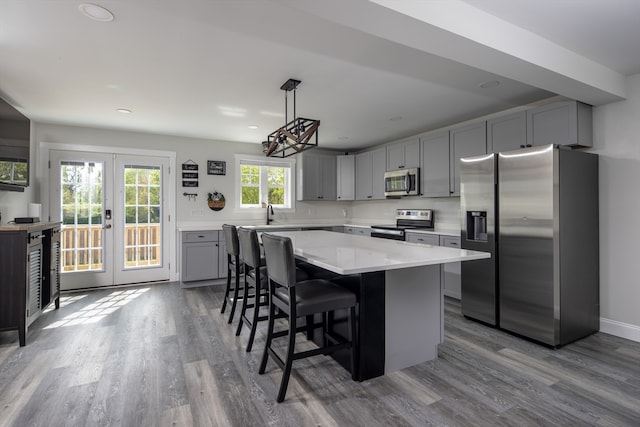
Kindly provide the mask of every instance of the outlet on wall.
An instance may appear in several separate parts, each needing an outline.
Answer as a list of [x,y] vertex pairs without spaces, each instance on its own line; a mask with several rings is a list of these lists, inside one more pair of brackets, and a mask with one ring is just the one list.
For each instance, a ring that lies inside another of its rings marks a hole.
[[202,209],[194,209],[196,210],[191,210],[191,216],[203,216],[204,213]]

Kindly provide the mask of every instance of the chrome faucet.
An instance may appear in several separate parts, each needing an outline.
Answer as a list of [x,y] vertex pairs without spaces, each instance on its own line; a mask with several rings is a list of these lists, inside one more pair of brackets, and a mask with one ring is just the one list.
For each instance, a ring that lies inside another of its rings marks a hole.
[[268,204],[266,208],[266,225],[268,225],[273,221],[270,216],[270,215],[274,215],[274,213],[273,208],[271,204]]

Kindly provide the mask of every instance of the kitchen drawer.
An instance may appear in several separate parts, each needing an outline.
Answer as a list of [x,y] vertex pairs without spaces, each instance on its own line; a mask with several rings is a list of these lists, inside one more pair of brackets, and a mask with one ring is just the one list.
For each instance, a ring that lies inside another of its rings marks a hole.
[[406,241],[411,243],[426,244],[436,246],[440,246],[440,236],[436,234],[409,233],[406,233]]
[[203,242],[218,241],[218,230],[208,230],[206,231],[192,231],[182,232],[182,240],[184,243],[189,242]]
[[371,236],[371,230],[370,228],[358,227],[354,227],[352,233],[358,235],[367,236]]
[[460,237],[442,236],[440,236],[441,242],[440,246],[455,248],[461,248],[461,246]]

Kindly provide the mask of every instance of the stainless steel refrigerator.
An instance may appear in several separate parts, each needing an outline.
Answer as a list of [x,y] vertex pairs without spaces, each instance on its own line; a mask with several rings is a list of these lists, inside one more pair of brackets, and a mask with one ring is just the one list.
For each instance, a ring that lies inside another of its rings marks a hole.
[[[462,306],[464,315],[555,347],[563,345],[599,330],[599,248],[598,225],[598,157],[593,154],[548,145],[461,160],[461,178],[462,248],[483,250],[482,244],[494,255],[492,264],[462,263]],[[488,189],[493,184],[493,198]],[[493,321],[486,314],[493,314]]]

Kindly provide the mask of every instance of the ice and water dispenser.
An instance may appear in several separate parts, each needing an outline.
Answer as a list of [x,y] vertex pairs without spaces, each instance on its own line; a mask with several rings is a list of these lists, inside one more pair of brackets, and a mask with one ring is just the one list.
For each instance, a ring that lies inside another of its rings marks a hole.
[[472,241],[488,242],[487,225],[487,211],[466,211],[467,236],[467,240]]

